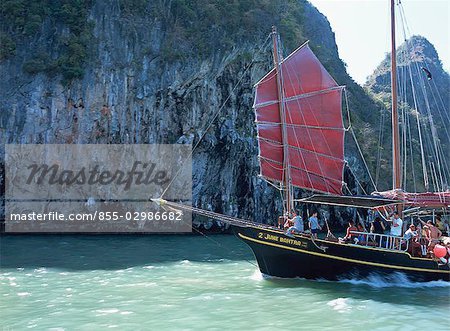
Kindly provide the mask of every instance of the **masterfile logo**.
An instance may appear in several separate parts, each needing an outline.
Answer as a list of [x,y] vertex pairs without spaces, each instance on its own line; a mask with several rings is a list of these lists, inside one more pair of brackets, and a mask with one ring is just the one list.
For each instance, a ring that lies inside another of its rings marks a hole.
[[171,181],[168,176],[167,171],[163,170],[155,171],[156,163],[148,162],[135,161],[129,171],[124,171],[119,169],[109,170],[110,169],[99,171],[99,164],[89,170],[84,167],[77,171],[64,169],[57,164],[47,165],[49,164],[33,164],[28,167],[30,174],[26,182],[28,184],[35,182],[40,185],[46,182],[50,185],[106,185],[114,184],[115,185],[123,185],[124,191],[128,191],[132,185],[149,185],[154,184],[162,186]]
[[[182,219],[189,227],[175,221],[180,219],[180,214],[162,215],[162,208],[154,204],[151,199],[163,197],[168,200],[176,200],[190,205],[192,198],[192,174],[191,145],[151,145],[6,145],[5,164],[6,231],[69,232],[186,232],[191,230],[190,216]],[[50,217],[54,213],[65,213],[64,217],[58,219]],[[48,215],[41,219],[29,215]],[[77,223],[76,219],[84,221]]]

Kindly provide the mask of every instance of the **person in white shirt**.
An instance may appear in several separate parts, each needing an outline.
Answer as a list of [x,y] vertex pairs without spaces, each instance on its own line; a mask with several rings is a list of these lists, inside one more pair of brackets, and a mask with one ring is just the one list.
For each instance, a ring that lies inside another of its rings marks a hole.
[[[398,213],[396,211],[391,219],[392,222],[390,231],[390,235],[392,236],[401,237],[402,235],[402,228],[403,222]],[[395,238],[390,238],[390,248],[394,249],[399,247],[400,241],[399,239]]]
[[401,236],[402,234],[402,228],[403,222],[398,213],[396,212],[395,212],[392,219],[392,223],[390,231],[390,235],[395,236]]
[[414,224],[411,224],[408,229],[405,233],[403,237],[408,245],[408,250],[414,258],[415,255],[416,256],[420,256],[421,254],[421,245],[419,241],[419,234]]
[[405,240],[409,240],[418,237],[418,233],[414,224],[412,224],[408,227],[410,228],[405,232],[404,237]]
[[302,219],[298,214],[294,212],[293,214],[293,218],[288,221],[292,224],[293,222],[293,226],[289,227],[286,232],[286,235],[289,236],[293,236],[294,233],[299,233],[304,232],[304,224]]

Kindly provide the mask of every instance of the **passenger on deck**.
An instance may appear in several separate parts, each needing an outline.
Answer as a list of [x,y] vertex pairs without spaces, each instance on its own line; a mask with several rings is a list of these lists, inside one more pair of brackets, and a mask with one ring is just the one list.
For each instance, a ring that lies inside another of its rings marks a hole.
[[312,216],[309,219],[309,227],[311,232],[311,236],[315,238],[317,238],[317,234],[320,228],[321,231],[321,228],[319,224],[317,216],[317,212],[313,212]]
[[[447,259],[447,264],[448,264],[450,268],[450,238],[448,238],[443,241],[445,242],[443,242],[447,250],[447,255],[445,257],[446,261]],[[442,259],[441,260],[442,262]]]
[[352,243],[354,237],[356,237],[356,234],[352,233],[355,231],[358,231],[357,227],[354,226],[354,222],[353,221],[349,221],[347,229],[346,236],[342,238],[339,238],[339,242],[342,243]]
[[440,238],[442,235],[442,233],[440,229],[435,226],[431,220],[427,222],[428,227],[429,226],[431,233],[431,237],[434,241],[435,238],[436,240]]
[[426,257],[427,253],[428,241],[427,236],[427,232],[429,231],[427,226],[424,226],[423,229],[420,223],[419,223],[416,228],[418,232],[419,235],[418,240],[419,243],[421,248],[421,255]]
[[286,211],[283,215],[278,217],[278,228],[283,229],[286,222],[289,218],[289,213],[287,212]]
[[293,214],[293,218],[289,220],[293,225],[288,228],[285,234],[292,237],[294,233],[299,233],[304,232],[304,224],[302,219],[295,211]]
[[410,228],[405,232],[404,237],[404,239],[408,240],[419,237],[418,236],[418,233],[414,224],[412,224],[408,227]]
[[408,248],[411,253],[412,256],[419,256],[421,251],[421,245],[419,241],[419,234],[414,224],[410,224],[409,229],[405,232],[404,236],[404,240],[409,241],[409,248]]
[[399,236],[399,238],[402,234],[402,228],[403,222],[398,213],[396,211],[393,215],[393,216],[391,219],[392,223],[390,231],[390,235],[393,236]]
[[440,216],[436,216],[435,223],[437,224],[435,225],[441,232],[442,233],[443,233],[447,231],[445,224],[441,219]]
[[376,217],[372,223],[370,229],[371,233],[380,234],[384,234],[385,228],[385,226],[380,217]]
[[420,220],[420,222],[424,225],[423,227],[424,229],[428,229],[424,234],[430,241],[434,241],[437,242],[440,236],[441,237],[442,236],[442,232],[435,226],[431,220],[429,220],[425,223],[424,221]]
[[284,223],[283,228],[286,230],[294,224],[291,221],[291,220],[293,216],[293,214],[291,213],[287,213],[287,211],[284,217]]
[[[365,234],[360,234],[356,236],[358,240],[357,239],[357,243],[362,244],[366,244],[367,242],[367,235]],[[364,226],[360,223],[356,225],[358,233],[359,232],[366,232]]]
[[[376,234],[383,235],[386,228],[381,218],[377,216],[371,223],[370,232]],[[382,237],[380,236],[375,236],[375,241],[379,247],[382,241]]]
[[446,251],[446,255],[442,257],[439,258],[440,262],[441,262],[440,265],[444,264],[448,264],[450,268],[450,238],[448,238],[448,237],[443,240],[442,245],[445,247]]
[[283,228],[285,221],[285,216],[279,216],[278,219],[278,223],[277,221],[276,227],[280,228],[278,229],[283,229]]
[[426,222],[422,229],[422,234],[425,239],[428,247],[428,243],[431,242],[431,231],[428,225],[427,226]]
[[[392,223],[391,225],[390,234],[391,236],[400,237],[402,236],[402,228],[403,222],[398,213],[399,212],[394,212],[393,216],[391,219]],[[390,243],[389,247],[392,248],[398,248],[400,243],[400,240],[396,238],[390,238]]]
[[444,221],[444,226],[446,230],[445,229],[444,234],[447,234],[445,235],[450,236],[450,227],[448,223],[449,222]]
[[429,230],[429,241],[430,241],[428,246],[429,250],[432,250],[437,243],[439,243],[439,239],[442,235],[442,232],[435,226],[431,220],[427,221],[427,223]]

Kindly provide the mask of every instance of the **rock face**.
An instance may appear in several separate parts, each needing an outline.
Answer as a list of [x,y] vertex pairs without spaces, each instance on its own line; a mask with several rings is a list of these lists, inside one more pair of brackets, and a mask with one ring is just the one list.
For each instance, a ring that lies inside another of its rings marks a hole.
[[[195,206],[266,223],[273,221],[282,209],[279,192],[259,178],[258,155],[254,122],[252,85],[261,78],[271,66],[270,43],[264,42],[272,24],[279,24],[281,32],[288,36],[287,52],[310,38],[312,48],[339,83],[348,87],[350,107],[355,121],[371,129],[362,119],[378,124],[377,106],[346,73],[344,64],[339,58],[333,34],[326,18],[306,1],[255,2],[233,15],[242,20],[242,26],[236,28],[237,39],[233,39],[232,23],[227,26],[202,22],[212,15],[227,17],[219,1],[206,4],[199,0],[195,5],[209,10],[199,19],[185,1],[138,1],[98,0],[83,2],[86,16],[56,12],[60,16],[43,16],[35,33],[20,37],[13,34],[16,48],[0,62],[1,130],[1,140],[6,143],[69,144],[102,143],[126,144],[187,143],[197,144],[204,135],[193,155],[193,197]],[[349,161],[356,166],[360,181],[367,181],[353,145],[349,145]],[[195,39],[198,26],[209,38]],[[59,49],[70,49],[64,56]],[[370,136],[365,142],[370,150]],[[75,65],[81,63],[82,73]],[[80,53],[78,59],[69,56]]]

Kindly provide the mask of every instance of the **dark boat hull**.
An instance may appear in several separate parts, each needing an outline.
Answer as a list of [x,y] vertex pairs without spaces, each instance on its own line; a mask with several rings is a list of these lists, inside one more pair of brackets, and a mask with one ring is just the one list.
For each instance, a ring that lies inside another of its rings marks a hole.
[[450,270],[447,264],[440,266],[437,262],[430,259],[412,257],[406,252],[392,251],[355,245],[342,244],[321,240],[312,240],[307,236],[296,236],[292,238],[285,236],[282,230],[264,228],[252,225],[246,226],[239,226],[233,225],[233,230],[236,236],[250,246],[256,258],[261,272],[267,275],[286,278],[301,277],[299,278],[337,280],[347,278],[362,278],[373,274],[386,275],[391,275],[396,272],[404,273],[412,281],[428,281],[439,280],[450,281]]

